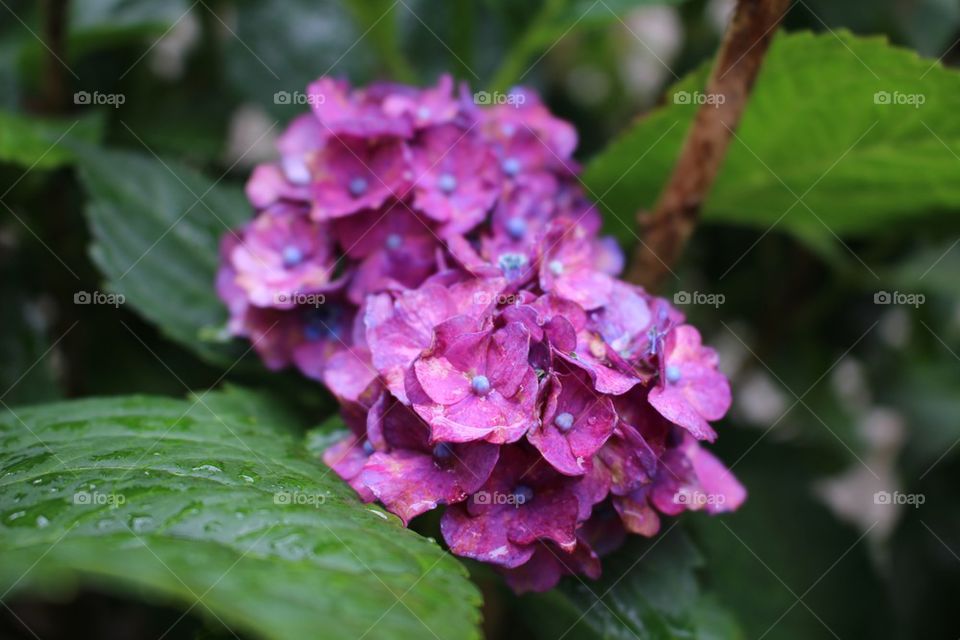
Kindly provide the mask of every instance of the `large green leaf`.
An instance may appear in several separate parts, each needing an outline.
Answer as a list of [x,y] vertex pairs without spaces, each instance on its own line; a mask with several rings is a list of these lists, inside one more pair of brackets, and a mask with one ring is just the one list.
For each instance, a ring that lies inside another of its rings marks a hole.
[[624,549],[604,561],[604,577],[596,582],[571,578],[560,588],[550,592],[526,597],[519,602],[535,635],[546,640],[562,637],[576,640],[625,639],[665,640],[679,638],[729,640],[743,637],[736,623],[710,596],[700,591],[695,573],[703,564],[701,556],[679,527],[670,527],[663,535],[652,541],[635,540]]
[[479,596],[460,564],[431,541],[401,527],[399,521],[378,508],[362,504],[345,484],[306,453],[283,411],[246,392],[230,391],[199,396],[189,401],[143,397],[84,400],[22,409],[0,416],[0,589],[52,595],[81,583],[149,599],[182,603],[193,611],[259,637],[280,639],[325,638],[477,638]]
[[225,322],[227,311],[215,294],[213,285],[218,261],[219,238],[251,216],[250,209],[240,190],[211,180],[184,166],[140,154],[84,148],[79,174],[91,198],[86,210],[94,241],[91,251],[94,260],[108,279],[110,288],[124,295],[127,303],[156,325],[167,335],[213,363],[231,366],[240,354],[237,346],[211,342],[203,337],[204,332]]
[[72,152],[65,143],[68,139],[76,139],[88,142],[97,142],[102,135],[103,119],[96,115],[70,119],[41,118],[0,111],[0,162],[9,162],[32,168],[49,169],[71,162],[75,157]]
[[[717,181],[706,202],[704,214],[707,220],[789,230],[814,244],[833,240],[833,235],[853,235],[888,229],[892,223],[905,223],[931,211],[956,210],[960,205],[960,123],[955,114],[960,95],[960,74],[907,50],[891,46],[882,38],[862,38],[843,32],[815,35],[808,33],[780,34],[773,43]],[[676,159],[683,139],[697,107],[693,104],[677,104],[677,98],[703,90],[708,70],[706,66],[677,84],[669,93],[666,106],[647,116],[588,165],[584,178],[592,192],[603,199],[607,212],[623,221],[609,226],[629,238],[636,210],[653,205]],[[923,105],[877,104],[874,96],[880,92],[880,100],[904,101],[906,96],[923,95]]]

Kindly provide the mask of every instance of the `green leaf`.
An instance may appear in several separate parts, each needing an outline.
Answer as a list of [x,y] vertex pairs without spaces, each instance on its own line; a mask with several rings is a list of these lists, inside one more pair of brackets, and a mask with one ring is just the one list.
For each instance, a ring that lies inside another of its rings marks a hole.
[[235,363],[242,352],[238,345],[209,341],[204,336],[226,322],[226,309],[214,292],[220,237],[249,218],[252,213],[240,190],[211,180],[184,166],[140,154],[84,148],[79,175],[91,198],[86,211],[94,241],[90,254],[107,279],[109,288],[126,296],[126,302],[170,337],[212,363],[229,366]]
[[505,90],[515,83],[521,81],[531,67],[536,65],[536,59],[578,27],[601,24],[617,20],[620,16],[639,6],[658,4],[679,4],[684,0],[610,0],[599,2],[595,0],[543,0],[536,14],[507,54],[489,86],[495,90]]
[[569,578],[561,588],[547,593],[527,596],[519,603],[531,623],[531,629],[536,636],[549,640],[561,637],[579,640],[609,639],[613,640],[642,638],[646,640],[685,638],[728,640],[742,637],[736,622],[709,596],[700,591],[695,573],[702,565],[702,558],[682,530],[672,527],[655,540],[634,540],[623,550],[604,560],[604,577],[596,582]]
[[0,416],[0,589],[50,596],[72,591],[79,583],[151,600],[183,604],[193,612],[257,637],[274,639],[331,638],[477,638],[479,593],[467,579],[465,568],[431,541],[403,528],[395,517],[360,502],[344,483],[305,452],[283,410],[256,396],[235,390],[201,395],[190,401],[144,397],[94,399],[26,408]]
[[[705,220],[787,230],[814,244],[833,243],[835,235],[857,235],[890,229],[890,224],[907,223],[931,212],[960,208],[960,121],[955,116],[955,106],[960,99],[960,75],[905,49],[892,47],[883,38],[861,38],[844,32],[814,35],[809,33],[780,34],[774,41],[716,183],[705,204]],[[697,105],[676,103],[677,99],[703,90],[709,68],[705,67],[682,80],[669,93],[666,106],[648,115],[589,164],[583,177],[592,192],[601,197],[609,214],[621,222],[611,221],[610,230],[630,239],[636,210],[652,207],[674,164]],[[875,103],[877,93],[897,101],[916,95],[923,96],[923,105]]]
[[91,143],[96,142],[102,137],[103,121],[101,117],[95,114],[79,118],[63,119],[43,118],[2,111],[0,111],[0,162],[8,162],[31,168],[50,169],[72,162],[76,157],[66,144],[69,138]]

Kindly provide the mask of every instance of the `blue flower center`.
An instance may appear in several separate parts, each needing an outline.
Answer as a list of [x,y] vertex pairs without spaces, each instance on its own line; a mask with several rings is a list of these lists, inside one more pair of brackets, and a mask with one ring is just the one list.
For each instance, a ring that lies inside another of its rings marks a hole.
[[420,120],[427,120],[431,115],[431,111],[429,107],[424,106],[420,106],[417,111],[417,115]]
[[300,264],[303,260],[304,256],[302,251],[297,247],[293,245],[287,245],[282,250],[282,257],[283,263],[286,268],[291,268]]
[[363,451],[366,455],[370,455],[374,452],[374,448],[373,444],[369,441],[364,441],[362,447]]
[[504,159],[501,166],[503,171],[509,176],[515,176],[521,171],[521,163],[517,158],[509,157]]
[[562,432],[567,432],[572,428],[574,421],[574,416],[568,412],[564,412],[557,415],[554,419],[555,426]]
[[526,485],[517,485],[513,492],[513,498],[516,505],[522,505],[528,503],[533,499],[534,495],[533,489]]
[[438,177],[437,184],[438,188],[444,193],[449,194],[455,190],[457,186],[457,180],[455,176],[449,173],[443,173]]
[[355,198],[365,193],[368,188],[368,183],[366,179],[362,177],[355,177],[349,181],[348,187],[349,191]]
[[527,257],[523,254],[517,253],[504,253],[499,256],[498,260],[498,264],[502,272],[510,279],[519,274],[517,272],[527,265],[528,261]]
[[336,323],[340,313],[336,307],[325,307],[323,308],[312,308],[307,310],[304,320],[303,332],[304,336],[307,340],[312,342],[327,338],[331,338],[336,339],[339,335]]
[[403,243],[403,239],[398,233],[392,233],[387,236],[385,243],[387,248],[391,250],[395,250],[400,248]]
[[675,365],[670,365],[666,367],[665,373],[667,381],[670,383],[675,383],[679,381],[682,377],[681,370]]
[[564,267],[563,263],[558,260],[553,260],[548,263],[548,269],[554,276],[558,276],[562,275],[564,271]]
[[527,233],[527,223],[525,219],[515,216],[507,220],[506,225],[506,231],[513,239],[521,239]]
[[475,394],[482,396],[490,392],[491,386],[489,379],[484,375],[477,375],[472,378],[470,384]]
[[432,454],[435,459],[442,462],[447,461],[454,455],[449,444],[441,442],[436,445],[433,449]]

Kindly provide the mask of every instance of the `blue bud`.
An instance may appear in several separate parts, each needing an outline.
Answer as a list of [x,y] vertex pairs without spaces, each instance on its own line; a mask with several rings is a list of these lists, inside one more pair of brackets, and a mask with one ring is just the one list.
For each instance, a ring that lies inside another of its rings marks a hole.
[[353,196],[357,197],[365,193],[368,187],[368,183],[366,179],[362,177],[356,177],[351,179],[348,186],[349,191]]
[[440,175],[437,181],[437,185],[440,190],[447,194],[453,193],[457,186],[457,180],[455,176],[449,173],[445,173]]
[[488,394],[491,388],[491,385],[488,378],[484,375],[476,375],[471,380],[471,387],[476,394],[482,396]]
[[554,423],[561,432],[566,432],[573,427],[574,419],[572,414],[568,412],[563,412],[554,417]]
[[675,383],[680,380],[682,375],[680,368],[674,365],[670,365],[666,367],[665,373],[667,381],[670,383]]
[[512,238],[517,239],[523,238],[527,231],[527,224],[526,220],[520,217],[512,217],[506,221],[506,231]]
[[302,251],[297,247],[293,245],[286,245],[282,251],[282,257],[283,263],[286,268],[291,268],[296,266],[302,262],[304,257]]

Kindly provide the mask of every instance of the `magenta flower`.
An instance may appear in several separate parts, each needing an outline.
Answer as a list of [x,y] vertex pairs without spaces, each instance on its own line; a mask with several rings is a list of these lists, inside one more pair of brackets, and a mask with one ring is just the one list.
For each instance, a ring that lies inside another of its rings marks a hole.
[[482,112],[482,125],[484,132],[492,141],[500,156],[502,171],[508,177],[522,179],[541,170],[552,170],[565,175],[574,173],[576,166],[570,159],[577,142],[576,131],[567,123],[554,117],[532,92],[514,88],[505,104],[496,105]]
[[469,231],[486,218],[500,191],[500,176],[494,154],[473,131],[452,125],[444,125],[427,130],[412,148],[412,166],[415,177],[413,206],[433,219],[444,224],[445,230],[460,233]]
[[650,490],[649,501],[661,512],[668,515],[675,515],[687,510],[704,510],[713,514],[736,510],[746,498],[746,491],[729,470],[691,436],[681,436],[681,443],[663,455],[662,468]]
[[[231,263],[235,285],[244,292],[250,303],[256,306],[289,309],[297,306],[299,297],[319,293],[329,288],[333,269],[333,248],[329,232],[324,224],[312,221],[304,210],[284,205],[276,205],[255,218],[243,232],[241,240],[234,245],[226,258]],[[318,295],[315,300],[323,299]]]
[[527,433],[527,440],[538,449],[546,461],[559,471],[567,475],[582,475],[594,456],[612,434],[617,421],[612,401],[596,392],[587,376],[575,370],[568,373],[554,373],[549,380],[549,389],[541,425]]
[[510,568],[522,565],[534,555],[536,541],[551,541],[568,553],[577,546],[575,531],[579,508],[577,496],[559,474],[534,455],[519,446],[502,448],[499,461],[485,484],[465,502],[447,508],[441,523],[442,533],[451,550],[460,555]]
[[369,419],[380,423],[371,427],[382,431],[388,451],[374,453],[363,467],[358,480],[388,509],[406,522],[420,514],[433,509],[439,504],[452,504],[463,501],[487,481],[499,457],[499,446],[484,442],[430,444],[430,427],[411,410],[385,394],[371,410]]
[[517,88],[488,106],[474,103],[466,86],[455,95],[452,78],[445,76],[425,90],[386,82],[355,90],[345,82],[322,77],[307,88],[312,111],[295,119],[278,140],[279,159],[256,168],[245,189],[257,216],[222,240],[216,290],[227,306],[229,332],[248,340],[270,369],[293,366],[332,393],[351,432],[324,452],[324,461],[367,502],[378,501],[406,522],[442,507],[441,532],[453,553],[492,563],[516,591],[546,591],[568,574],[598,577],[601,556],[617,548],[629,533],[653,537],[665,519],[693,509],[715,514],[738,508],[746,490],[699,441],[717,437],[709,422],[722,418],[730,403],[730,386],[717,367],[717,356],[671,304],[619,279],[625,256],[616,241],[600,236],[601,216],[579,186],[572,154],[578,140],[572,126],[554,117],[532,92]]
[[659,385],[650,392],[649,401],[664,417],[687,430],[698,439],[713,441],[717,434],[707,422],[721,419],[729,408],[731,401],[729,384],[725,376],[717,370],[718,358],[714,349],[702,346],[699,332],[691,325],[680,325],[667,334],[662,355],[662,376]]
[[407,391],[415,410],[430,424],[434,441],[465,442],[482,439],[499,444],[518,441],[535,422],[534,409],[537,400],[538,384],[537,376],[527,359],[530,339],[529,333],[521,323],[510,323],[496,331],[478,326],[472,319],[459,316],[442,323],[435,329],[433,346],[414,363],[415,378],[408,378],[419,388],[414,396],[408,383]]
[[539,277],[542,289],[578,303],[586,310],[593,310],[606,304],[610,301],[614,280],[608,274],[598,269],[598,257],[595,246],[585,228],[581,226],[558,221],[548,230],[542,243]]
[[311,215],[318,220],[327,220],[352,214],[367,209],[375,209],[385,204],[389,198],[402,197],[408,189],[411,176],[409,164],[409,151],[404,141],[389,139],[377,142],[333,137],[314,158],[309,186],[313,204]]
[[590,546],[578,536],[577,546],[570,552],[565,551],[552,542],[538,542],[530,559],[525,563],[517,567],[500,569],[510,587],[518,594],[529,592],[541,592],[553,589],[564,575],[584,575],[592,579],[600,578],[601,568],[600,559]]
[[502,280],[483,281],[479,280],[450,281],[458,275],[445,271],[416,289],[405,291],[394,296],[383,294],[369,297],[364,317],[367,340],[373,352],[373,364],[381,374],[388,389],[402,402],[407,403],[406,378],[418,356],[432,344],[435,327],[455,316],[484,318],[492,310],[497,296],[504,284]]
[[395,200],[382,210],[373,210],[338,219],[333,222],[333,232],[338,238],[339,244],[348,255],[359,260],[353,277],[348,286],[348,298],[357,305],[362,304],[368,295],[388,290],[400,291],[417,286],[436,271],[438,266],[437,253],[439,242],[431,226],[400,203]]
[[375,451],[374,446],[369,440],[363,439],[351,434],[326,450],[323,455],[323,461],[351,486],[364,501],[370,502],[375,499],[375,494],[360,481],[359,477],[371,454]]
[[278,164],[265,164],[256,167],[247,182],[245,188],[246,197],[256,209],[263,209],[283,201],[288,201],[295,204],[300,203],[308,203],[310,199],[309,184],[309,175],[303,174],[297,176],[302,182],[294,183],[289,180],[283,168]]
[[405,117],[389,117],[383,108],[383,102],[393,93],[404,89],[396,85],[376,84],[366,89],[351,90],[346,81],[323,77],[311,84],[307,89],[308,98],[314,114],[323,128],[331,136],[351,136],[359,138],[390,136],[409,137],[412,133],[411,121]]

